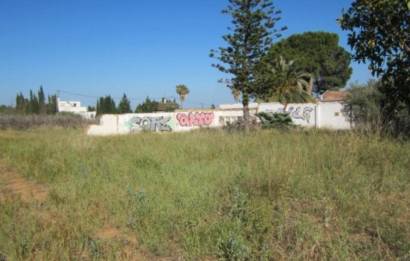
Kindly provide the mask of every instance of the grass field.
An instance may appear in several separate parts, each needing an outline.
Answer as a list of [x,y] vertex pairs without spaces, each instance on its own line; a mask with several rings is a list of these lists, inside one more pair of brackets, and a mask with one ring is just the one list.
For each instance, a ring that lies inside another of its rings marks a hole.
[[149,134],[104,138],[86,137],[81,130],[37,129],[29,131],[0,131],[0,200],[0,255],[11,260],[144,260],[174,260],[178,259],[197,260],[282,260],[286,259],[299,260],[379,260],[410,259],[410,143],[346,133],[307,131],[284,133],[273,131],[259,131],[250,135],[226,133],[222,131],[202,131],[184,134]]

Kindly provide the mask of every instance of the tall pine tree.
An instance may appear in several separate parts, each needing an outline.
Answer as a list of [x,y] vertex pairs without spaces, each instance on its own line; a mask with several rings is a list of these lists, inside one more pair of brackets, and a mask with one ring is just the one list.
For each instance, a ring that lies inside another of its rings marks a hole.
[[258,64],[271,46],[273,41],[273,37],[277,38],[281,37],[281,32],[287,28],[275,29],[277,23],[280,19],[281,12],[275,8],[271,0],[229,0],[229,5],[222,13],[232,16],[232,28],[227,29],[231,32],[222,37],[228,45],[217,50],[211,50],[210,56],[219,59],[221,63],[213,65],[222,72],[229,74],[230,78],[227,82],[229,88],[240,91],[242,95],[242,99],[245,130],[248,131],[250,118],[249,107],[250,100],[254,97],[258,87],[254,77],[256,73]]

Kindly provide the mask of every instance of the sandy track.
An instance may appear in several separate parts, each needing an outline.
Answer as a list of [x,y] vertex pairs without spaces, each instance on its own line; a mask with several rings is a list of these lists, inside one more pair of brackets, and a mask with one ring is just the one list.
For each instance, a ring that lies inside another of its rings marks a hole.
[[0,201],[11,195],[19,197],[22,201],[27,203],[35,201],[39,202],[43,202],[47,199],[48,191],[46,187],[44,186],[28,180],[17,173],[17,172],[10,168],[0,161]]

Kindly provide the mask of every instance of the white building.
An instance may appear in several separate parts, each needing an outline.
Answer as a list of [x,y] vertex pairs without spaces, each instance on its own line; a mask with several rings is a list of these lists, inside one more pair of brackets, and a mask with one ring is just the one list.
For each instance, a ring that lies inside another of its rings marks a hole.
[[58,97],[57,102],[57,106],[58,112],[66,112],[81,115],[83,118],[88,119],[93,119],[97,116],[95,111],[91,112],[89,112],[87,107],[83,107],[81,106],[81,102],[77,101],[61,101]]

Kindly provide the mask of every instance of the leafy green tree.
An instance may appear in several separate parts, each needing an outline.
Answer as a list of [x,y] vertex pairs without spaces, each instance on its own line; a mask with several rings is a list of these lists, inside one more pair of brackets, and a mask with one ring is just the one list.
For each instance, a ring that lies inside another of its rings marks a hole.
[[297,103],[313,101],[313,97],[309,94],[310,88],[310,83],[309,82],[312,76],[299,70],[294,61],[286,61],[282,56],[269,63],[266,66],[267,71],[263,74],[258,76],[258,80],[260,86],[263,86],[263,92],[258,96],[265,101],[278,101],[284,104],[284,110],[286,111],[288,103],[295,102]]
[[163,98],[159,103],[158,101],[157,110],[157,111],[166,112],[172,112],[178,109],[179,109],[180,106],[178,104],[175,99],[171,101]]
[[349,94],[348,98],[346,102],[346,106],[345,110],[354,124],[357,129],[367,131],[375,132],[380,131],[380,127],[382,126],[382,121],[381,106],[383,98],[383,94],[379,91],[380,85],[380,81],[370,80],[367,84],[363,85],[353,84],[349,90]]
[[137,113],[141,113],[162,112],[172,112],[178,109],[180,107],[179,106],[175,99],[171,101],[164,98],[161,101],[151,100],[148,96],[143,103],[137,105],[135,112]]
[[148,97],[146,97],[145,101],[142,103],[137,105],[135,112],[138,113],[147,113],[154,112],[158,111],[158,102],[154,100],[152,100]]
[[305,32],[307,33],[293,35],[273,45],[266,57],[264,61],[268,63],[276,59],[281,56],[288,60],[294,60],[298,70],[312,74],[312,79],[310,89],[320,94],[324,93],[326,90],[343,88],[351,77],[352,69],[350,66],[351,60],[351,56],[343,47],[339,46],[339,38],[337,34],[326,32]]
[[133,112],[131,110],[130,100],[127,98],[126,94],[123,94],[123,96],[121,100],[120,101],[118,108],[118,112],[121,113],[129,113]]
[[213,65],[222,72],[226,73],[231,76],[228,80],[228,87],[240,91],[242,95],[242,99],[244,119],[244,127],[247,132],[249,129],[250,116],[249,109],[249,102],[255,95],[257,88],[255,81],[256,68],[272,43],[272,36],[278,39],[281,35],[280,32],[286,28],[278,30],[274,28],[280,19],[281,12],[275,8],[271,0],[229,0],[229,5],[222,12],[232,17],[232,28],[227,28],[230,32],[223,37],[228,46],[221,47],[217,50],[211,50],[210,57],[216,57],[221,63]]
[[339,21],[343,30],[349,31],[348,40],[349,44],[354,50],[353,58],[359,62],[368,62],[373,75],[381,78],[382,84],[380,90],[384,96],[382,103],[383,123],[386,131],[390,131],[397,135],[403,133],[410,135],[410,5],[408,0],[377,0],[371,1],[355,0],[349,9],[344,12]]
[[187,86],[183,84],[181,84],[176,86],[176,92],[178,95],[180,100],[180,104],[182,108],[183,107],[183,103],[186,99],[190,91],[189,90]]

